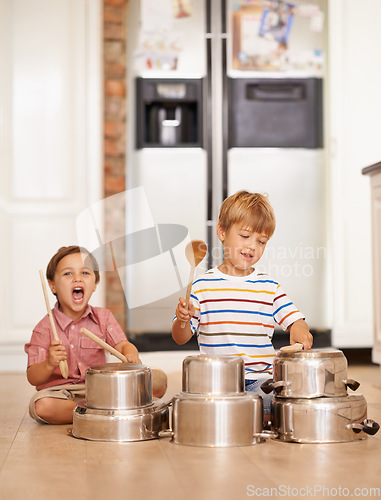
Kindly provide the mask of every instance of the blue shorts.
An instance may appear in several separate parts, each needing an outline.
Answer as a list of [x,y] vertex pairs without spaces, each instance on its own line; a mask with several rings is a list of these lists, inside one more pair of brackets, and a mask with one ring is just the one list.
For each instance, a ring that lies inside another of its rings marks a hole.
[[245,379],[245,390],[248,392],[254,392],[261,396],[263,400],[263,408],[264,414],[271,414],[271,407],[273,396],[273,391],[269,394],[265,394],[261,389],[261,385],[267,380],[265,379],[253,380]]

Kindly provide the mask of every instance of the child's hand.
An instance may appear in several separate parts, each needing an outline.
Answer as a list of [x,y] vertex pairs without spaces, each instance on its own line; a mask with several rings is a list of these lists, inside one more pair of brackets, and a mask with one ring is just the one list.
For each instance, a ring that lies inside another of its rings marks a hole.
[[48,360],[49,366],[50,364],[53,368],[54,367],[58,366],[59,362],[67,359],[67,355],[65,347],[63,346],[61,341],[57,340],[53,340],[49,349]]
[[313,337],[309,330],[307,323],[303,320],[297,320],[291,325],[290,329],[290,344],[300,343],[303,344],[303,348],[306,350],[311,349],[313,342]]
[[128,363],[142,364],[142,363],[138,355],[136,354],[124,354],[126,358]]
[[189,301],[188,307],[186,301],[182,296],[179,300],[179,301],[178,305],[176,309],[176,316],[178,320],[182,322],[186,322],[190,321],[190,320],[195,313],[195,309],[191,301]]

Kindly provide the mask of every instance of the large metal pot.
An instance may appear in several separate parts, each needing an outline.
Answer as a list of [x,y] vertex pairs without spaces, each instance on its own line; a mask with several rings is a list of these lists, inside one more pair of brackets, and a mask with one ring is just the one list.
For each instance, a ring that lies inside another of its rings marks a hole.
[[325,443],[344,442],[363,439],[369,434],[375,434],[380,426],[375,422],[367,419],[367,405],[364,396],[360,394],[333,398],[295,399],[274,398],[272,412],[272,429],[281,441],[304,443]]
[[244,361],[236,356],[231,356],[211,357],[200,355],[186,357],[183,362],[182,381],[182,393],[197,394],[226,395],[230,394],[241,395],[245,394],[244,384],[245,370]]
[[73,415],[73,427],[71,433],[75,437],[89,440],[100,441],[135,441],[148,440],[158,438],[160,431],[168,428],[169,422],[169,414],[168,405],[154,401],[151,405],[145,407],[126,410],[103,410],[86,407],[84,400],[75,407]]
[[338,397],[347,395],[347,387],[355,391],[360,385],[357,381],[347,378],[347,361],[341,350],[323,349],[321,350],[309,350],[297,352],[293,352],[279,351],[273,363],[273,380],[266,381],[261,387],[263,391],[268,393],[272,390],[275,390],[276,396],[286,398],[301,398]]
[[144,407],[152,404],[152,391],[151,372],[150,368],[140,364],[124,363],[105,363],[107,364],[96,365],[89,368],[86,373],[85,381],[86,407],[95,409],[116,410],[120,410],[138,408]]
[[252,393],[230,396],[207,396],[179,393],[172,399],[173,409],[171,430],[161,432],[160,436],[171,436],[174,443],[185,445],[211,447],[225,447],[250,445],[261,442],[266,438],[274,436],[270,433],[263,432],[263,402],[261,396]]

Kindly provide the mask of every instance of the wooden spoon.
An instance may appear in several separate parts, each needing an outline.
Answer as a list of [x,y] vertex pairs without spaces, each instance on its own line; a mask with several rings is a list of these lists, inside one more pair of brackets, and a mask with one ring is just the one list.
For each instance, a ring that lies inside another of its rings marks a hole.
[[[59,341],[60,340],[57,333],[56,328],[51,310],[49,301],[47,288],[42,269],[39,272],[45,300],[47,311],[49,318],[54,338]],[[68,379],[68,365],[66,360],[60,360],[59,363],[59,367],[63,378]]]
[[[191,266],[187,290],[186,295],[186,303],[188,307],[194,276],[195,269],[201,262],[204,258],[207,252],[207,245],[204,241],[200,240],[191,240],[187,245],[185,249],[185,254],[187,259]],[[185,328],[186,322],[181,322],[181,328]]]
[[122,361],[122,362],[127,363],[127,358],[121,353],[112,347],[94,334],[88,330],[84,328],[80,328],[80,332],[92,340],[99,345]]
[[303,344],[301,343],[294,343],[296,344],[284,346],[280,348],[280,351],[291,352],[299,352],[303,350]]

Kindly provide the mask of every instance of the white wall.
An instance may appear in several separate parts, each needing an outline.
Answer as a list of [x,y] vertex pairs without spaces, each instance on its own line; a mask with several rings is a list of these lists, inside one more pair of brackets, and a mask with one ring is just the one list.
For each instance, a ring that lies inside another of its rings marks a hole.
[[328,2],[329,36],[329,144],[331,156],[329,181],[330,203],[328,214],[331,231],[330,251],[332,275],[330,299],[334,345],[341,347],[371,346],[373,342],[371,243],[370,179],[361,175],[362,168],[381,160],[380,135],[381,101],[380,97],[381,79],[381,68],[378,55],[381,39],[379,20],[381,16],[381,2],[377,0],[332,0]]
[[[102,116],[100,63],[101,57],[101,0],[0,0],[0,256],[2,267],[0,286],[1,319],[0,330],[0,371],[23,371],[27,361],[23,349],[34,325],[46,313],[38,274],[59,246],[76,242],[75,220],[78,213],[102,197],[101,128]],[[332,279],[329,300],[334,342],[337,346],[371,346],[372,342],[370,193],[369,178],[361,176],[361,168],[381,160],[379,118],[381,111],[379,92],[381,85],[381,68],[377,58],[381,35],[377,25],[381,15],[381,2],[377,0],[330,0],[329,5],[329,141],[331,164],[329,179],[330,205],[327,216],[332,231],[328,249],[331,256]],[[101,304],[103,296],[101,290],[97,300]]]
[[[26,355],[23,349],[24,343],[28,341],[33,327],[46,313],[38,271],[45,268],[50,258],[60,246],[77,243],[75,221],[78,213],[99,198],[102,192],[102,167],[101,44],[101,0],[13,0],[0,0],[0,229],[1,233],[0,254],[2,266],[0,289],[1,316],[0,331],[0,371],[21,371],[26,369]],[[95,300],[102,302],[102,289]]]

